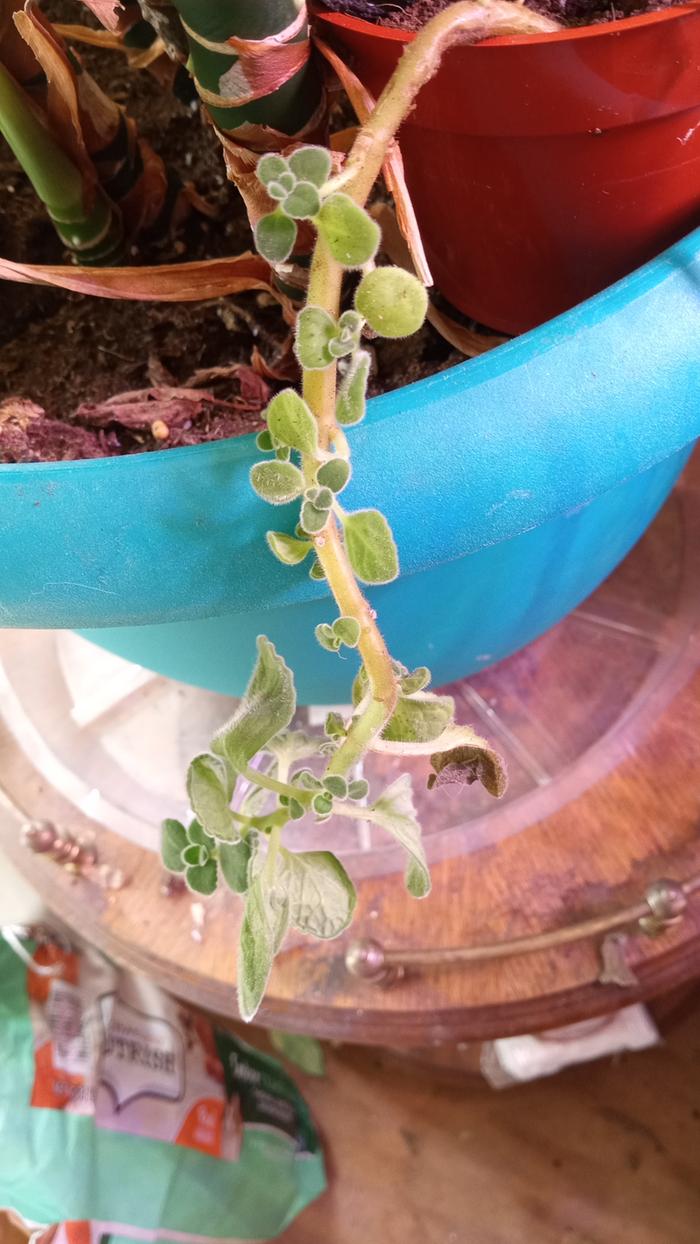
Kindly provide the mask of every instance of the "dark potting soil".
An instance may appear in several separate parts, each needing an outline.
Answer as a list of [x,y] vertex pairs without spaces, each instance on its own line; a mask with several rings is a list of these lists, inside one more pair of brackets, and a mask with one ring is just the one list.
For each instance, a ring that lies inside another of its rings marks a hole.
[[[627,17],[660,10],[682,4],[686,0],[524,0],[526,7],[560,22],[569,28],[615,21]],[[419,30],[431,18],[448,7],[455,0],[361,0],[323,0],[327,8],[375,22],[380,25],[414,31]]]
[[[267,293],[250,293],[193,304],[143,303],[96,298],[46,287],[0,282],[0,462],[29,462],[118,455],[218,439],[260,429],[262,412],[277,382],[264,365],[289,380],[289,332],[276,301]],[[134,264],[176,263],[236,254],[251,249],[251,234],[239,195],[226,179],[219,143],[198,112],[180,103],[145,72],[130,72],[121,54],[81,47],[79,53],[99,83],[136,118],[141,132],[184,181],[191,181],[216,213],[214,220],[194,210],[177,236],[141,244],[129,257]],[[70,262],[26,179],[0,138],[0,255],[12,260],[50,265]],[[373,392],[387,391],[460,362],[464,358],[428,325],[410,342],[370,342],[376,362],[371,383]],[[88,22],[88,10],[74,0],[52,0],[43,6],[53,21]]]

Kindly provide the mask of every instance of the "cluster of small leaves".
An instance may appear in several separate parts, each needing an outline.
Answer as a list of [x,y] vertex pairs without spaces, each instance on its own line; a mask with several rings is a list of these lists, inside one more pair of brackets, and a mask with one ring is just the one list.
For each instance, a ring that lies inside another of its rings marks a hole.
[[[187,829],[180,821],[165,820],[162,832],[162,859],[167,870],[184,874],[188,886],[197,894],[211,896],[221,882],[246,899],[239,947],[239,1004],[243,1018],[252,1019],[260,1004],[274,959],[289,926],[318,938],[335,938],[350,924],[356,901],[355,887],[339,860],[329,851],[292,852],[278,839],[283,824],[307,815],[322,823],[333,814],[375,823],[392,835],[408,853],[406,882],[410,892],[419,898],[428,893],[430,884],[408,776],[399,777],[376,801],[368,804],[369,786],[366,779],[323,773],[319,775],[299,763],[319,753],[319,741],[289,728],[296,708],[293,675],[267,638],[259,637],[257,662],[249,686],[234,716],[213,738],[210,751],[192,760],[186,781],[194,819]],[[341,739],[347,728],[339,716],[335,740]]]
[[299,148],[289,157],[273,154],[263,156],[257,165],[257,174],[268,195],[276,204],[275,210],[261,217],[255,228],[255,241],[258,252],[272,263],[284,263],[292,253],[297,239],[298,221],[312,221],[339,263],[348,268],[360,268],[373,259],[379,245],[380,231],[375,222],[348,196],[340,192],[323,193],[332,169],[331,153],[320,147],[309,146]]
[[[188,796],[195,819],[187,829],[175,820],[163,823],[163,860],[197,893],[212,894],[221,880],[246,900],[239,944],[238,983],[239,1009],[250,1020],[260,1005],[276,953],[289,927],[319,938],[337,938],[351,921],[356,901],[355,887],[340,861],[329,851],[293,852],[280,841],[284,827],[307,816],[322,824],[334,815],[373,823],[392,835],[406,853],[406,889],[417,899],[429,894],[430,880],[408,774],[402,775],[372,801],[367,780],[334,771],[333,757],[345,747],[373,694],[363,663],[354,679],[351,714],[328,713],[324,737],[313,739],[290,728],[297,704],[292,673],[265,636],[258,638],[258,658],[249,686],[234,716],[213,739],[210,752],[194,759],[188,773]],[[299,221],[310,221],[333,259],[345,269],[362,269],[351,306],[336,317],[322,306],[306,305],[297,317],[295,352],[305,375],[341,366],[330,443],[321,442],[315,413],[296,389],[288,388],[274,396],[265,413],[266,427],[256,439],[264,458],[251,468],[251,486],[264,501],[277,507],[295,506],[287,529],[266,532],[268,548],[285,566],[298,566],[311,555],[310,577],[323,580],[329,525],[343,548],[354,580],[369,585],[387,584],[399,574],[397,548],[387,519],[377,508],[348,508],[338,499],[351,482],[350,446],[342,429],[355,426],[365,417],[370,354],[362,345],[363,333],[403,338],[421,326],[428,305],[425,290],[415,277],[399,268],[373,266],[381,235],[375,222],[351,197],[332,187],[330,154],[321,147],[305,147],[286,157],[266,154],[258,164],[258,175],[275,207],[257,223],[256,240],[259,251],[272,263],[283,264],[294,251]],[[453,699],[427,691],[431,675],[425,666],[412,671],[393,663],[397,704],[372,749],[390,754],[431,756],[430,786],[479,780],[495,795],[503,793],[505,778],[499,756],[468,727],[455,725]],[[363,627],[372,632],[365,609],[346,613],[315,627],[316,640],[326,652],[363,649]],[[319,771],[301,762],[315,758]],[[339,565],[326,561],[329,577]]]
[[168,819],[163,822],[162,835],[162,857],[165,868],[174,873],[183,873],[189,889],[199,895],[209,896],[216,891],[220,876],[235,893],[243,893],[247,887],[247,871],[251,853],[251,842],[245,838],[235,842],[221,841],[206,832],[196,818],[186,827],[178,820]]

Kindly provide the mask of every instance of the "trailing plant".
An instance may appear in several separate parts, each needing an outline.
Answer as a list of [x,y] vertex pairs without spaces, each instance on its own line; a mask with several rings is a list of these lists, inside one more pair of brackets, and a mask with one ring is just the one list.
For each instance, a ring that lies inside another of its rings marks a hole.
[[[305,562],[313,579],[324,581],[336,607],[315,633],[320,647],[333,652],[356,651],[359,661],[347,714],[328,713],[323,737],[313,738],[293,727],[296,704],[293,673],[270,641],[261,635],[251,680],[235,714],[213,737],[210,751],[194,758],[187,773],[187,790],[194,818],[188,827],[173,819],[164,822],[162,849],[166,868],[181,873],[195,894],[211,895],[221,883],[243,897],[245,906],[239,941],[238,994],[241,1016],[250,1021],[261,1003],[274,959],[289,927],[319,938],[335,938],[350,925],[356,901],[354,884],[333,851],[294,851],[285,840],[285,827],[307,815],[322,823],[335,816],[375,824],[397,840],[406,853],[405,887],[414,898],[426,898],[431,884],[409,775],[404,773],[383,790],[371,791],[356,767],[369,752],[430,758],[429,788],[480,781],[494,797],[503,794],[506,779],[500,756],[469,727],[455,722],[453,699],[429,691],[429,669],[406,670],[389,652],[363,586],[389,584],[399,573],[399,558],[388,518],[377,508],[346,508],[344,491],[352,476],[352,429],[364,419],[370,358],[362,343],[364,333],[404,339],[420,328],[426,312],[427,296],[419,280],[401,268],[376,266],[381,231],[364,206],[396,131],[422,85],[435,73],[444,50],[474,30],[474,4],[457,5],[430,22],[410,47],[355,142],[342,171],[334,176],[330,153],[320,146],[300,147],[290,155],[266,154],[257,164],[257,178],[275,207],[258,221],[255,233],[258,251],[272,263],[283,263],[294,250],[300,222],[315,232],[306,302],[296,321],[295,347],[302,374],[301,393],[291,387],[274,396],[266,411],[267,428],[257,437],[262,459],[251,469],[251,486],[271,507],[294,507],[293,518],[267,532],[268,551],[299,575]],[[351,305],[346,305],[348,277],[355,282]]]

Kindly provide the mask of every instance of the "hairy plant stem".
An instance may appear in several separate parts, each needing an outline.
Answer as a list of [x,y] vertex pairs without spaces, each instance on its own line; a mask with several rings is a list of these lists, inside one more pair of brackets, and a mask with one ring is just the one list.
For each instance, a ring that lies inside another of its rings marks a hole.
[[254,785],[274,793],[294,798],[301,803],[310,801],[311,794],[284,781],[273,778],[248,766],[241,775]]
[[[326,773],[342,775],[346,774],[362,755],[371,741],[384,727],[394,711],[398,695],[398,688],[389,653],[370,607],[358,584],[345,550],[336,517],[332,513],[326,526],[314,539],[315,551],[341,615],[355,618],[360,627],[359,651],[368,677],[371,696],[368,706],[353,722],[346,737],[329,762]],[[304,372],[303,395],[318,423],[320,448],[327,450],[339,434],[335,419],[336,381],[337,369],[335,365],[326,369]],[[323,238],[319,235],[312,259],[307,304],[323,307],[335,318],[339,315],[343,269],[333,258]],[[313,484],[318,461],[304,454],[302,465],[307,485]]]
[[[379,174],[391,142],[423,86],[436,74],[445,51],[459,42],[473,42],[488,35],[553,31],[559,24],[505,0],[465,0],[432,19],[406,49],[395,72],[354,143],[342,173],[329,184],[340,187],[363,207]],[[361,627],[359,649],[369,681],[370,701],[353,721],[346,737],[328,764],[327,773],[344,775],[357,762],[391,717],[398,699],[398,682],[387,647],[346,555],[335,514],[331,516],[325,530],[314,538],[315,551],[342,615],[354,617]],[[337,365],[304,374],[303,395],[318,422],[320,447],[326,451],[340,432],[335,423],[335,408]],[[314,249],[306,304],[322,307],[335,318],[339,315],[343,272],[320,235]],[[307,484],[312,484],[317,463],[307,457],[302,463]]]

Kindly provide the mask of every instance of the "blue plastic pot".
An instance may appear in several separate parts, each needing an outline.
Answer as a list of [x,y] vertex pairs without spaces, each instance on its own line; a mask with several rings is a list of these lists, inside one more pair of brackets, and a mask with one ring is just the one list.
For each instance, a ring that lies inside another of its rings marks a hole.
[[[672,487],[700,430],[700,229],[625,279],[578,307],[485,356],[371,402],[368,418],[352,435],[356,482],[344,494],[348,507],[377,503],[387,513],[398,542],[403,573],[395,583],[371,593],[393,653],[408,665],[428,662],[439,684],[502,658],[546,630],[591,592],[635,543]],[[334,615],[323,585],[309,580],[305,566],[289,569],[271,557],[263,540],[267,527],[293,529],[295,507],[272,511],[252,494],[247,474],[257,455],[252,435],[218,443],[115,459],[0,467],[0,609],[5,627],[79,628],[94,641],[130,659],[179,679],[234,694],[241,692],[251,669],[256,634],[267,633],[294,668],[301,702],[346,701],[352,664],[321,652],[313,638],[313,625]]]

